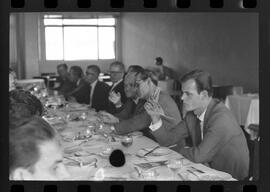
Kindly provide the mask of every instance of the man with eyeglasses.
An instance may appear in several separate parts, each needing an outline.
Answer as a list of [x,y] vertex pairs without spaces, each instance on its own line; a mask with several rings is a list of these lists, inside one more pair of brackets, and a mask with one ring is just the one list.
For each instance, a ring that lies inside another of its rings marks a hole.
[[118,61],[116,61],[110,64],[110,70],[111,80],[113,84],[112,85],[110,89],[110,91],[108,99],[109,100],[108,105],[108,112],[115,114],[117,110],[115,110],[123,105],[124,105],[127,99],[124,89],[124,80],[123,80],[125,73],[125,68],[124,64]]

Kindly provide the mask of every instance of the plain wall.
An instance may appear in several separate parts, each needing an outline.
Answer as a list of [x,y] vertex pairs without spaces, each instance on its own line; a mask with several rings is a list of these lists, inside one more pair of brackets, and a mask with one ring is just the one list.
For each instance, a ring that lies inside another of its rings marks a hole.
[[[245,92],[259,92],[259,78],[258,17],[258,13],[120,13],[118,24],[120,31],[117,32],[118,46],[117,59],[123,61],[126,66],[139,64],[145,67],[150,66],[154,66],[154,58],[158,56],[163,57],[165,64],[179,72],[179,76],[188,70],[199,68],[209,71],[212,75],[214,80],[214,84],[221,85],[227,85],[232,84],[244,87]],[[18,21],[11,19],[12,23],[17,23],[17,39],[11,40],[12,47],[10,49],[11,62],[16,62],[24,67],[25,74],[20,77],[28,78],[49,72],[56,72],[56,65],[62,61],[46,61],[42,53],[42,35],[40,25],[40,13],[20,13],[18,17]],[[71,61],[66,63],[70,66],[73,65],[80,65],[85,70],[86,66],[92,64],[98,64],[103,72],[108,71],[108,67],[112,60],[106,60],[102,61]],[[14,26],[11,31],[14,37]],[[15,45],[19,46],[17,50],[13,47]]]
[[160,56],[164,58],[164,64],[169,66],[176,70],[181,74],[191,69],[198,68],[209,71],[213,75],[214,84],[221,85],[236,85],[243,86],[245,92],[259,92],[259,61],[258,28],[258,14],[254,13],[123,13],[121,19],[122,48],[123,62],[127,65],[131,65],[154,66],[154,58]]

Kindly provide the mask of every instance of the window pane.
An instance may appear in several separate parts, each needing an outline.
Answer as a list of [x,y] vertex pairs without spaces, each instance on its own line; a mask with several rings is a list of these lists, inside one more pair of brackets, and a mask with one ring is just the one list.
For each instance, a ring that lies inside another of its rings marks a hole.
[[44,18],[62,18],[62,15],[44,15]]
[[115,57],[115,28],[113,27],[99,27],[99,59],[114,59]]
[[63,60],[63,44],[62,31],[62,27],[45,27],[45,37],[46,55],[46,60]]
[[44,25],[62,25],[62,21],[64,20],[60,19],[44,19]]
[[108,26],[112,25],[115,25],[115,18],[99,18],[98,21],[98,25],[110,25]]
[[97,28],[95,27],[64,27],[64,59],[67,60],[81,60],[92,59],[96,59],[98,58],[97,47]]
[[97,25],[97,19],[64,19],[63,22],[64,25]]

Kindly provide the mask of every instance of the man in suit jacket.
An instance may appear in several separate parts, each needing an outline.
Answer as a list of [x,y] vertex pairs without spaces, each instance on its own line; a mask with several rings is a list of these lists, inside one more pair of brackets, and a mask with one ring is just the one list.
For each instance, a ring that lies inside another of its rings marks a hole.
[[[136,98],[139,92],[139,101],[134,100],[136,103],[135,110],[133,106],[133,113],[132,117],[121,121],[117,124],[115,124],[115,129],[116,133],[121,134],[125,134],[136,131],[143,131],[144,135],[149,137],[155,140],[155,137],[152,136],[147,128],[151,124],[151,119],[145,110],[144,105],[147,99],[152,95],[152,91],[148,90],[157,90],[156,84],[157,82],[153,83],[154,80],[149,71],[143,69],[135,75],[133,79],[137,93]],[[165,114],[173,119],[168,119],[164,118],[164,124],[170,128],[175,126],[181,121],[181,117],[178,109],[176,104],[172,98],[167,94],[161,91],[160,91],[155,98],[158,102],[164,109],[164,114]],[[121,112],[123,116],[123,114],[129,114],[126,112]],[[138,86],[137,81],[141,82]],[[134,82],[136,78],[136,83]]]
[[[115,114],[117,110],[116,111],[117,106],[122,105],[124,105],[127,100],[127,98],[124,89],[124,80],[125,68],[124,64],[118,61],[117,61],[110,64],[110,72],[112,84],[109,95],[108,108],[108,112],[114,114]],[[120,100],[118,98],[119,96]]]
[[100,68],[96,65],[89,65],[87,68],[86,72],[86,76],[85,78],[89,86],[87,87],[89,95],[87,102],[92,108],[96,109],[96,111],[105,110],[109,109],[108,108],[108,98],[110,87],[105,83],[98,80],[98,77],[100,73]]
[[59,78],[58,76],[56,82],[60,85],[52,89],[59,91],[59,93],[64,95],[73,90],[75,85],[72,83],[70,75],[68,71],[68,67],[67,64],[63,63],[64,64],[59,64],[57,67],[57,71],[59,75]]
[[249,160],[249,153],[246,140],[243,132],[236,121],[231,112],[227,109],[223,103],[212,98],[213,91],[211,78],[209,74],[200,70],[194,70],[182,77],[182,99],[184,103],[184,107],[188,111],[185,117],[184,121],[180,122],[175,128],[170,131],[167,131],[168,129],[163,123],[158,114],[160,113],[160,109],[148,107],[147,111],[151,116],[154,129],[152,129],[152,134],[162,143],[171,144],[179,142],[188,136],[190,136],[192,141],[192,146],[188,148],[179,145],[178,152],[195,163],[205,163],[215,169],[229,173],[235,178],[241,180],[248,176]]
[[65,95],[68,101],[77,101],[78,103],[85,104],[89,103],[89,85],[85,80],[83,77],[83,72],[80,66],[72,66],[70,69],[70,74],[71,80],[75,85],[74,89],[66,94]]

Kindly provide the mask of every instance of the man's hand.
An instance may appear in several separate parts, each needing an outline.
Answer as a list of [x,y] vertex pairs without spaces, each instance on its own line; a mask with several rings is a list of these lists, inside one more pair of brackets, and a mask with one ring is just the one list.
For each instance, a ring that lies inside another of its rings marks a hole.
[[111,92],[110,92],[109,96],[109,100],[116,106],[121,106],[122,105],[121,100],[121,95],[118,91],[118,93],[116,93],[113,91]]
[[148,100],[145,104],[144,107],[147,113],[151,116],[152,120],[152,122],[153,124],[160,120],[160,116],[165,114],[164,113],[164,112],[160,104],[159,103],[152,100]]
[[105,123],[113,123],[111,124],[115,123],[119,123],[119,119],[113,115],[109,113],[104,111],[100,111],[99,113],[98,111],[98,115],[101,120]]

